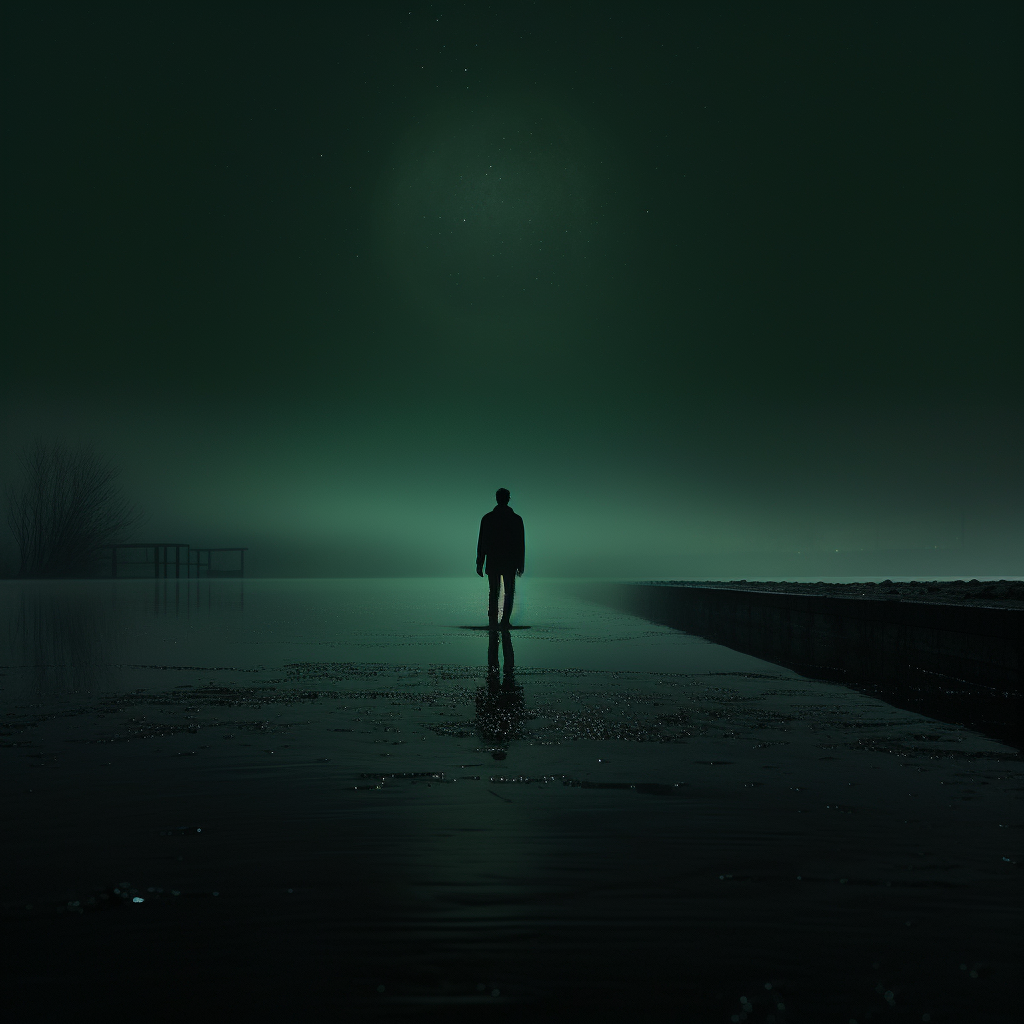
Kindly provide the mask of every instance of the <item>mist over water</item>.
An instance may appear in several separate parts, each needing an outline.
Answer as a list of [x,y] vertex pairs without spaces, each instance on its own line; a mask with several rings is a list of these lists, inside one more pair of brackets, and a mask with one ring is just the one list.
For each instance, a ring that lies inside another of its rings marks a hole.
[[[68,678],[58,686],[69,692],[110,688],[118,678],[134,679],[133,671],[148,665],[193,665],[218,671],[268,669],[293,661],[325,660],[347,662],[487,665],[487,636],[468,629],[486,622],[486,585],[474,576],[472,580],[156,580],[5,582],[0,589],[0,613],[6,625],[4,663],[28,672],[18,696],[32,696],[30,679]],[[685,662],[693,671],[760,671],[767,663],[678,632],[578,600],[575,582],[524,580],[517,587],[513,623],[530,625],[529,631],[515,631],[516,663],[522,669],[538,667],[670,671]]]
[[501,485],[528,524],[528,571],[541,576],[1015,575],[1024,567],[1019,347],[1012,301],[1019,200],[1012,32],[984,19],[892,17],[885,36],[823,9],[809,19],[766,9],[737,20],[708,10],[656,7],[635,22],[560,9],[538,27],[524,10],[383,13],[309,13],[287,28],[252,11],[243,32],[268,60],[244,59],[233,19],[213,15],[201,42],[183,14],[153,29],[76,20],[67,40],[53,40],[28,14],[12,73],[53,83],[28,99],[15,126],[13,247],[26,254],[14,283],[0,476],[12,480],[19,451],[37,435],[91,442],[122,467],[125,489],[149,514],[136,539],[248,546],[255,576],[451,576],[470,571],[475,527]]

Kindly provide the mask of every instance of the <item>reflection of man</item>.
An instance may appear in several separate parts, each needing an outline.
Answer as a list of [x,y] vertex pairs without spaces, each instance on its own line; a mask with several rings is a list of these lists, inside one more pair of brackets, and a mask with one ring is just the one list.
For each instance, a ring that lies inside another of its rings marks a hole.
[[[497,506],[482,518],[478,542],[476,572],[482,577],[486,572],[489,583],[488,622],[491,627],[507,628],[510,624],[515,588],[515,578],[523,574],[525,555],[525,537],[523,519],[509,507],[510,492],[502,487],[496,493]],[[502,618],[498,620],[499,587],[502,583],[504,587]]]
[[[515,685],[514,653],[510,631],[501,631],[501,652],[504,663],[504,679],[507,686]],[[500,670],[498,653],[499,649],[498,639],[499,635],[497,631],[492,631],[489,636],[488,653],[488,682],[495,685],[499,680]]]
[[486,690],[482,686],[476,693],[477,727],[481,738],[495,760],[505,760],[510,742],[522,738],[526,715],[523,689],[515,683],[514,658],[510,631],[501,631],[501,652],[504,663],[503,680],[500,671],[498,652],[498,631],[493,631],[490,635],[488,650],[488,676]]

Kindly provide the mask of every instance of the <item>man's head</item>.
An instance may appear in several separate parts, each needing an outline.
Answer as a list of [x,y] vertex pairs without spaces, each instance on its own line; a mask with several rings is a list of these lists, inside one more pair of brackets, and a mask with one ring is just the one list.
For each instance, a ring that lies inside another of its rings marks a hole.
[[507,505],[510,500],[510,493],[508,489],[504,488],[501,488],[497,490],[495,495],[497,503],[501,505]]

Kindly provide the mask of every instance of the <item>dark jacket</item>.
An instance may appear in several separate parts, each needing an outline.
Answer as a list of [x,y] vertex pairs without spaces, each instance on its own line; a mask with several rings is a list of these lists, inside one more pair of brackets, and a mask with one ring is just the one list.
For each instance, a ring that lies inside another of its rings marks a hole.
[[505,574],[523,571],[525,558],[525,532],[522,518],[506,505],[499,504],[493,510],[482,517],[477,550],[477,567],[483,567],[486,558],[486,573],[491,574]]

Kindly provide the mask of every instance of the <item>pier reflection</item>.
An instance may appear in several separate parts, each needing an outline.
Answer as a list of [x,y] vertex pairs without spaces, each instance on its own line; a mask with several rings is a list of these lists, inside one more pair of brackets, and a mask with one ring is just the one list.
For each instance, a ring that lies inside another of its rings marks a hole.
[[20,670],[35,696],[57,696],[69,692],[98,689],[103,681],[102,668],[110,659],[109,638],[112,631],[108,609],[98,605],[78,588],[49,584],[24,584],[19,587],[16,598],[8,607],[6,626],[7,657],[13,669]]
[[183,629],[192,630],[200,623],[223,622],[226,614],[244,613],[244,581],[183,580],[109,581],[86,580],[4,581],[0,589],[0,664],[7,668],[6,697],[54,697],[77,692],[114,691],[137,685],[132,670],[165,663],[166,653],[176,645]]
[[[240,579],[237,584],[218,581],[216,585],[204,580],[158,580],[152,584],[152,612],[158,615],[188,615],[193,612],[208,612],[221,609],[244,611],[244,584]],[[132,602],[139,602],[142,589],[130,596]],[[114,589],[115,600],[118,592]]]
[[476,696],[476,725],[482,741],[496,761],[506,759],[509,745],[515,740],[522,738],[524,725],[527,718],[523,688],[516,683],[514,652],[511,634],[509,630],[493,630],[488,633],[487,685],[478,690]]

